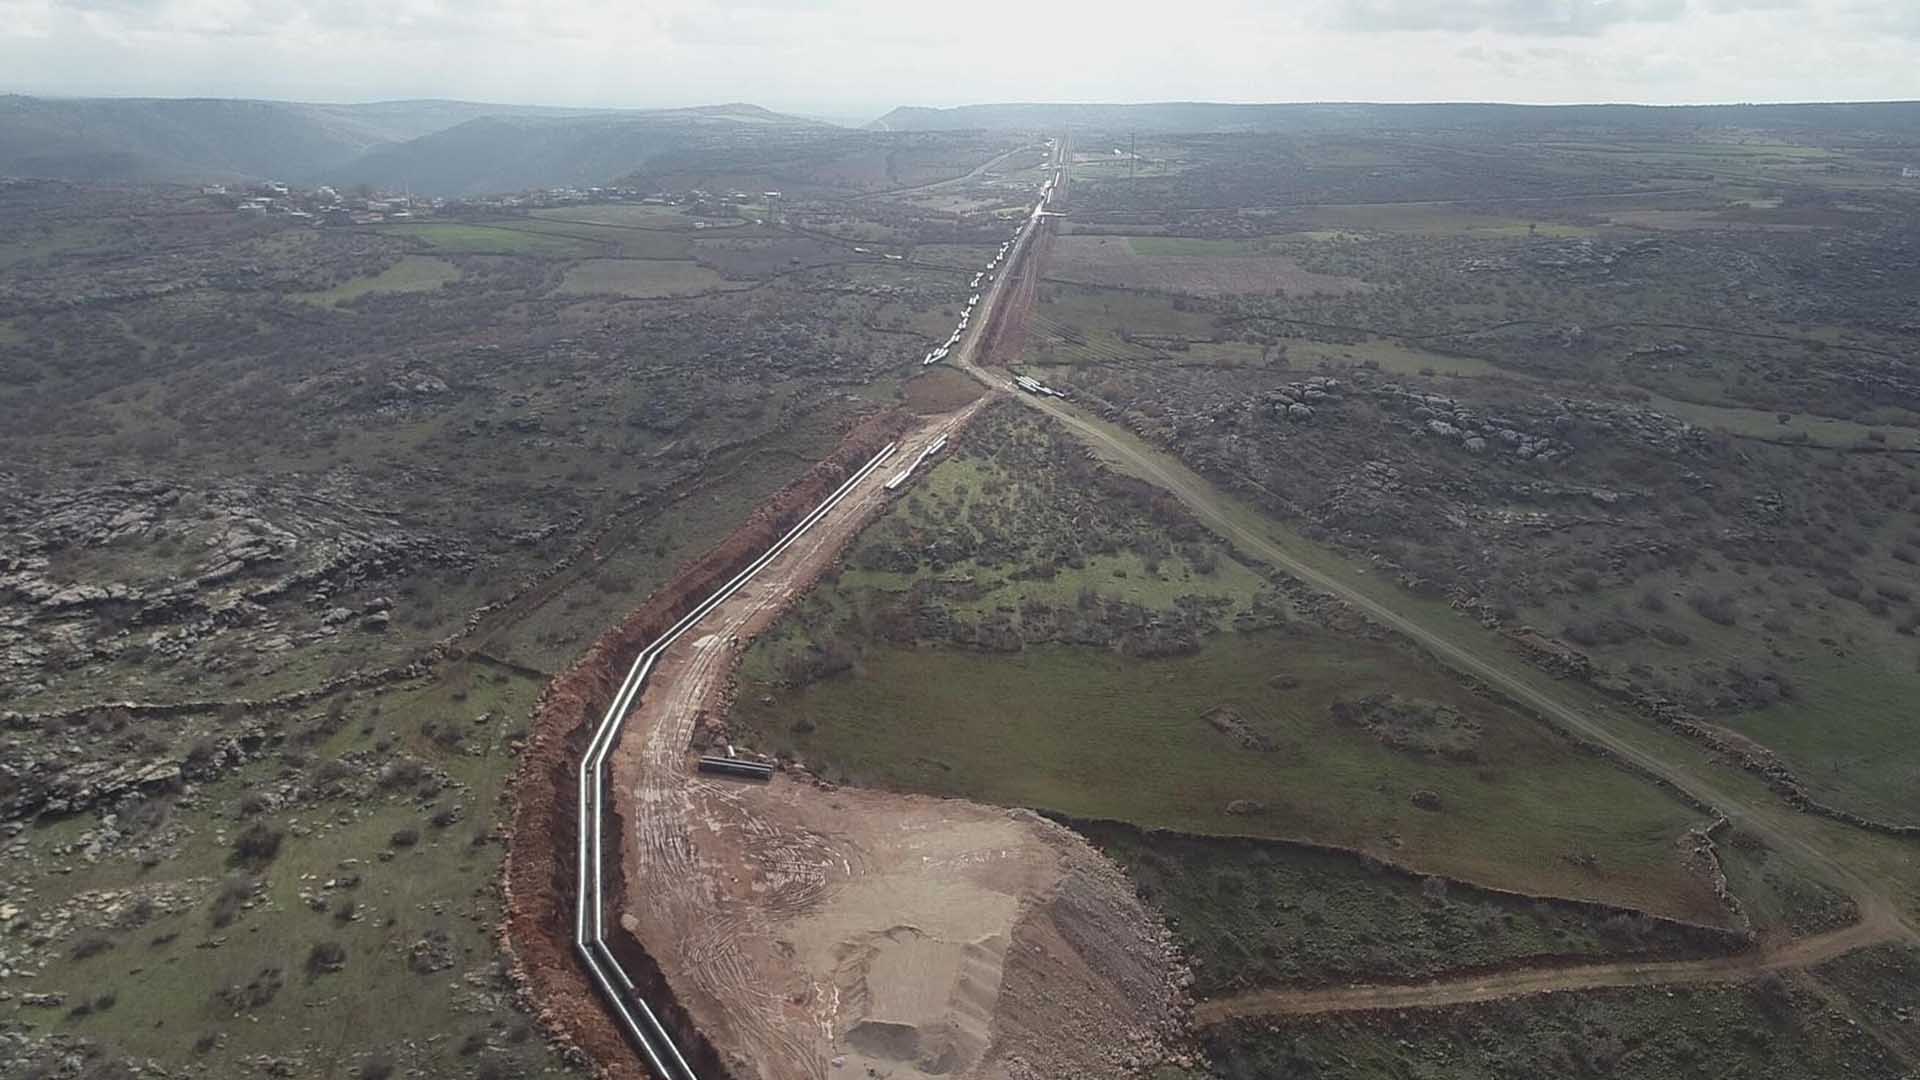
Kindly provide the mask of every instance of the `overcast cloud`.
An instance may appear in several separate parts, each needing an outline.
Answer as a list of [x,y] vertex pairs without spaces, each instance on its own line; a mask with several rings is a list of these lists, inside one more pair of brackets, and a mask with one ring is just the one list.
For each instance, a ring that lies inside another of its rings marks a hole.
[[886,0],[0,0],[0,91],[61,94],[260,97],[338,101],[431,97],[573,105],[658,106],[748,101],[786,110],[864,118],[896,105],[1061,100],[1676,102],[1920,98],[1920,0],[1195,0],[1151,7],[1110,0],[978,0],[941,6]]

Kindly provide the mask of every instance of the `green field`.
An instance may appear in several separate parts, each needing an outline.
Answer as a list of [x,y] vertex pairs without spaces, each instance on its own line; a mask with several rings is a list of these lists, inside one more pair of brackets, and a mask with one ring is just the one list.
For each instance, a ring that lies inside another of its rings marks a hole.
[[[1243,834],[1353,846],[1432,872],[1530,892],[1591,897],[1707,921],[1723,917],[1702,885],[1679,872],[1674,841],[1699,816],[1625,772],[1573,750],[1528,719],[1463,691],[1450,677],[1395,647],[1305,631],[1220,636],[1190,656],[1144,661],[1084,647],[1048,645],[999,656],[946,648],[869,648],[849,673],[790,690],[743,668],[735,715],[757,748],[793,754],[833,780],[950,795],[1205,834]],[[1475,762],[1398,751],[1329,717],[1332,701],[1387,689],[1456,706],[1485,725]],[[1274,748],[1258,751],[1210,726],[1205,714],[1225,707]],[[1439,812],[1412,805],[1417,790],[1437,794]]]
[[[1035,364],[1080,368],[1121,367],[1143,362],[1188,366],[1259,367],[1268,363],[1267,351],[1240,338],[1223,317],[1188,305],[1185,300],[1171,296],[1090,285],[1050,282],[1042,290],[1032,316],[1033,331],[1025,358]],[[1185,343],[1184,347],[1170,348],[1168,339]]]
[[1403,376],[1450,376],[1464,378],[1498,377],[1515,380],[1527,380],[1527,375],[1505,371],[1481,358],[1430,352],[1387,337],[1370,337],[1353,343],[1336,343],[1294,338],[1287,342],[1287,360],[1292,367],[1310,370],[1318,369],[1323,363],[1334,367],[1373,365],[1384,371]]
[[1262,239],[1219,240],[1160,236],[1135,236],[1127,239],[1127,245],[1133,254],[1144,256],[1206,256],[1226,258],[1267,254],[1270,246]]
[[[1207,543],[1209,570],[1197,572],[1190,554],[1176,554],[1171,541],[1143,541],[1134,546],[1088,551],[1073,559],[1053,562],[1037,574],[1047,542],[1069,543],[1076,519],[1061,519],[1034,504],[1073,498],[1047,475],[1022,472],[985,457],[967,456],[942,461],[856,543],[838,580],[837,594],[869,590],[898,596],[908,592],[922,574],[895,568],[887,552],[943,535],[960,521],[982,524],[1007,544],[1022,543],[1033,553],[1025,563],[1002,562],[1000,546],[964,555],[960,548],[932,544],[941,580],[952,585],[951,609],[976,616],[1033,603],[1068,605],[1077,602],[1083,589],[1097,590],[1103,597],[1159,610],[1171,609],[1182,597],[1201,597],[1221,601],[1223,618],[1242,610],[1267,584],[1257,573]],[[1077,519],[1084,539],[1094,526],[1085,518]]]
[[[755,642],[742,662],[735,714],[759,749],[793,754],[833,779],[954,795],[1202,834],[1241,834],[1354,846],[1430,871],[1525,891],[1601,898],[1713,922],[1723,915],[1698,884],[1679,875],[1672,842],[1697,816],[1631,776],[1574,750],[1532,720],[1462,688],[1451,675],[1394,644],[1331,632],[1302,616],[1293,599],[1159,492],[1091,463],[1067,434],[1008,404],[982,413],[954,450],[859,536],[841,566]],[[1383,691],[1454,710],[1481,726],[1473,746],[1423,754],[1421,736],[1389,745],[1390,734],[1333,718],[1332,705]],[[1442,809],[1416,808],[1418,791]]]
[[1259,987],[1410,981],[1473,968],[1615,956],[1718,953],[1726,943],[1661,921],[1550,905],[1409,875],[1363,857],[1269,842],[1213,839],[1081,821],[1075,826],[1127,870],[1141,893],[1165,913],[1185,956],[1195,964],[1195,994],[1205,998]]
[[540,209],[532,212],[532,218],[554,222],[588,222],[625,228],[667,231],[690,231],[695,220],[708,220],[710,225],[737,225],[746,223],[737,219],[710,220],[696,217],[675,206],[628,204],[600,204]]
[[114,224],[103,221],[72,222],[68,221],[30,227],[5,236],[0,245],[0,269],[29,260],[82,251],[104,245],[114,238]]
[[1798,692],[1795,699],[1741,714],[1728,725],[1779,752],[1818,794],[1859,812],[1901,822],[1920,820],[1914,793],[1920,792],[1920,752],[1915,748],[1914,703],[1920,700],[1920,673],[1891,671],[1873,664],[1811,657],[1794,666]]
[[[1525,217],[1485,214],[1444,203],[1417,203],[1400,205],[1315,206],[1303,212],[1306,220],[1321,230],[1350,230],[1357,233],[1488,239],[1523,239],[1529,237],[1576,238],[1599,235],[1600,230],[1594,227]],[[1553,210],[1543,210],[1543,217],[1553,214]]]
[[1803,935],[1836,928],[1858,919],[1858,907],[1849,897],[1811,876],[1801,867],[1765,846],[1759,838],[1734,828],[1719,835],[1718,851],[1730,888],[1738,898],[1756,930]]
[[706,267],[690,261],[619,259],[588,259],[568,267],[560,288],[561,293],[572,295],[614,295],[637,298],[657,298],[705,292],[725,287],[726,280]]
[[[292,1059],[298,1076],[347,1078],[376,1056],[435,1075],[457,1075],[483,1064],[523,1076],[557,1064],[528,1021],[512,1009],[510,988],[493,965],[493,931],[500,910],[492,888],[502,854],[490,823],[514,757],[509,745],[539,690],[536,681],[470,668],[441,681],[353,699],[339,712],[290,719],[286,751],[222,776],[172,805],[158,799],[136,839],[177,853],[146,869],[129,856],[84,863],[68,856],[73,873],[43,879],[25,906],[36,915],[78,899],[81,927],[54,946],[66,954],[48,975],[13,981],[15,992],[64,992],[66,1010],[24,1009],[14,1015],[32,1030],[56,1029],[179,1069],[217,1067],[262,1053]],[[256,821],[283,836],[277,858],[237,865],[228,849],[233,838]],[[53,849],[98,822],[74,817],[25,834],[35,849]],[[316,945],[338,945],[338,971],[313,965]],[[422,763],[418,774],[397,773],[390,766],[409,760]],[[332,777],[343,786],[339,795],[316,794]],[[413,843],[394,842],[403,829],[418,834]],[[288,806],[280,803],[301,788],[309,792]],[[218,916],[230,881],[236,892]]]
[[375,292],[414,292],[437,288],[462,277],[459,268],[441,259],[410,254],[378,274],[354,279],[322,292],[296,294],[294,298],[317,304],[333,305]]
[[[1912,449],[1920,445],[1920,431],[1910,427],[1879,425],[1807,414],[1790,413],[1784,423],[1777,411],[1702,404],[1655,395],[1649,403],[1654,408],[1707,429],[1766,439],[1804,439],[1814,445],[1846,449],[1860,445],[1878,445],[1893,449]],[[1877,440],[1871,438],[1876,432],[1882,437]]]
[[594,255],[604,250],[604,245],[562,235],[527,230],[518,226],[510,227],[436,222],[387,225],[379,227],[380,234],[401,236],[420,240],[434,250],[452,253],[480,253],[517,254],[550,257],[573,257]]
[[512,228],[592,246],[594,254],[615,258],[672,260],[690,258],[696,247],[694,234],[662,229],[647,229],[593,223],[575,220],[553,220],[541,218],[529,218],[513,224]]

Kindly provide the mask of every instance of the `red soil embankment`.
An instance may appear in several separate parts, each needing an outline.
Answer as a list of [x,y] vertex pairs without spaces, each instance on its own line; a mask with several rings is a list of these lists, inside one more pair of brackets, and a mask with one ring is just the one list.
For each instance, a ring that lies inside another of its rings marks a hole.
[[[522,995],[551,1037],[577,1050],[605,1076],[643,1078],[648,1074],[594,990],[572,950],[577,825],[576,772],[587,742],[638,652],[758,556],[877,451],[911,425],[910,416],[890,410],[865,419],[848,432],[834,454],[780,491],[713,550],[687,564],[618,626],[604,633],[571,668],[555,677],[541,694],[512,783],[508,852],[502,874],[504,913],[500,934]],[[692,1027],[642,945],[618,929],[618,919],[608,919],[609,944],[702,1076],[725,1076],[716,1055]],[[606,856],[612,867],[611,881],[619,883],[619,830],[613,831]]]

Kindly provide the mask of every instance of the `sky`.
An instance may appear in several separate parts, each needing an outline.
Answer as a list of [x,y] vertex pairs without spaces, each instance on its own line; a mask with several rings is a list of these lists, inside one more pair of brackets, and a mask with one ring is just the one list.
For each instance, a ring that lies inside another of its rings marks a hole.
[[1023,101],[1474,101],[1675,103],[1920,98],[1920,0],[1186,0],[1148,5],[1135,0],[973,0],[945,5],[880,0],[0,0],[0,92],[65,95],[252,97],[329,102],[429,97],[575,106],[658,107],[740,101],[840,120],[869,119],[894,106]]

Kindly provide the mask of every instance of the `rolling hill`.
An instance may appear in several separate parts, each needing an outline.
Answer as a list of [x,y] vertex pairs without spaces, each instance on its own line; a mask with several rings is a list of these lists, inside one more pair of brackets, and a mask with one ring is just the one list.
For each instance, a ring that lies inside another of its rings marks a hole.
[[430,100],[341,105],[230,99],[56,99],[0,95],[0,174],[86,181],[129,182],[176,182],[275,179],[294,181],[318,179],[378,147],[424,136],[483,116],[554,117],[581,115],[581,110]]
[[0,97],[0,175],[123,183],[279,180],[296,183],[359,183],[431,194],[466,195],[546,186],[603,184],[690,153],[710,161],[730,147],[777,152],[784,144],[815,145],[828,133],[872,139],[867,135],[745,104],[654,110],[589,110],[416,99],[347,105],[223,99],[49,99],[15,95]]
[[1681,132],[1704,128],[1827,129],[1920,132],[1920,102],[1678,106],[1596,105],[1544,106],[1470,103],[1402,104],[1339,103],[1253,104],[1168,102],[1137,104],[1022,103],[969,105],[950,108],[898,107],[869,126],[885,131],[1054,130],[1067,126],[1091,130],[1179,133],[1267,131],[1447,129],[1529,132],[1585,127],[1654,132]]
[[695,155],[711,157],[732,147],[750,146],[760,155],[785,143],[804,144],[844,130],[748,105],[734,104],[685,109],[611,112],[565,117],[529,116],[484,116],[411,140],[384,145],[325,173],[328,180],[442,195],[469,195],[537,187],[597,185]]

